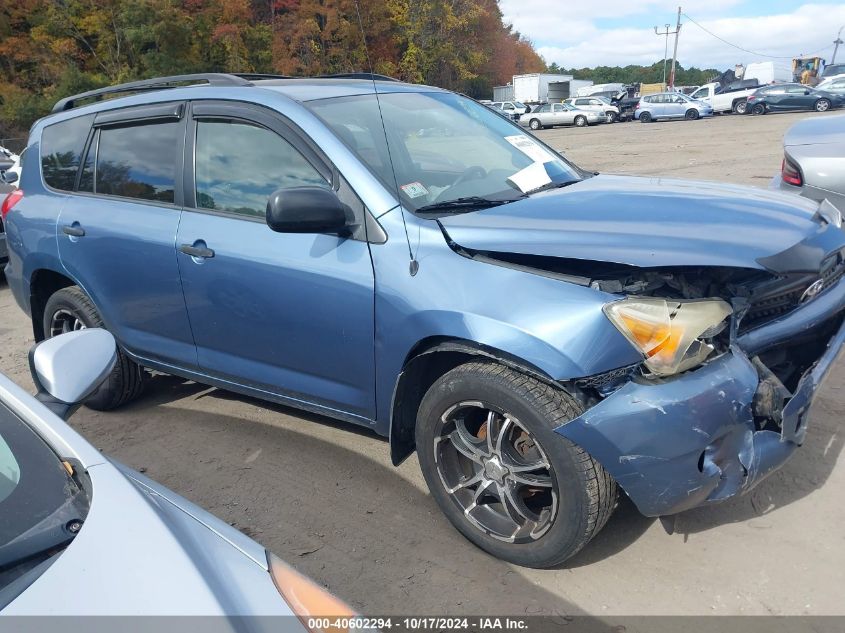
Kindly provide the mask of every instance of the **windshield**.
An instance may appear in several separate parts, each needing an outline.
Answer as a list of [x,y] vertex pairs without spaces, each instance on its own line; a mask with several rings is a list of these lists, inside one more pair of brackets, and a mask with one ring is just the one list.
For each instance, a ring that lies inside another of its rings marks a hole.
[[[409,210],[427,212],[428,207],[466,198],[490,200],[497,202],[512,200],[538,189],[581,180],[583,174],[555,152],[507,120],[474,101],[453,93],[431,92],[380,93],[381,117],[375,95],[362,95],[312,101],[307,104],[392,192],[398,186],[402,203]],[[385,142],[385,129],[390,147]]]
[[88,497],[69,474],[61,460],[39,436],[0,402],[0,609],[34,579],[73,538],[75,531],[68,527],[75,523],[79,526],[87,513]]
[[524,103],[520,102],[514,102],[514,105],[518,108],[525,108],[526,106]]

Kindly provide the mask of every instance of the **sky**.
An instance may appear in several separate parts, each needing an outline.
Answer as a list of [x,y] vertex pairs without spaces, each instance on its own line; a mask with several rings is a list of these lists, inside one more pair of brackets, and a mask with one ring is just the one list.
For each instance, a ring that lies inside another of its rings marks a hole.
[[[678,60],[686,67],[728,69],[739,63],[771,61],[783,71],[789,68],[791,58],[800,54],[817,54],[830,62],[837,32],[845,23],[845,0],[816,0],[809,2],[778,0],[681,0],[683,14],[678,50]],[[506,21],[531,40],[537,50],[548,63],[557,62],[561,67],[572,68],[637,64],[648,65],[663,59],[665,38],[655,34],[654,27],[664,30],[667,23],[673,31],[677,18],[678,0],[603,0],[595,3],[582,0],[499,0]],[[702,30],[696,23],[725,40],[752,52],[739,50]],[[845,63],[845,47],[840,46],[837,59]],[[671,58],[674,36],[669,36],[669,54]]]

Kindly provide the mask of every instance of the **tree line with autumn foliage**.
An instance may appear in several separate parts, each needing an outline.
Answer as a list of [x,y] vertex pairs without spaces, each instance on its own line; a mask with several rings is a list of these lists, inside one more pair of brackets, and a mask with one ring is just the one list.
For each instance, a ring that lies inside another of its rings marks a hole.
[[494,85],[509,83],[513,74],[544,71],[545,64],[528,41],[504,22],[496,0],[233,0],[7,0],[0,9],[0,138],[23,133],[36,118],[45,115],[58,98],[107,85],[149,77],[204,72],[278,73],[288,75],[315,75],[369,70],[413,82],[431,84],[488,98]]

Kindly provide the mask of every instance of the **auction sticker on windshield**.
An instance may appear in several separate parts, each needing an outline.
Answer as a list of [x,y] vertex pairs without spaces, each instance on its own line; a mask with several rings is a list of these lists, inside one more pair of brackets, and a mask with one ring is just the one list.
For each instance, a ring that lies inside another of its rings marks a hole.
[[508,142],[521,151],[536,162],[543,163],[559,159],[550,152],[535,142],[525,135],[513,135],[504,137]]
[[416,198],[427,195],[428,191],[422,183],[418,182],[413,182],[401,186],[402,191],[409,197],[413,199]]

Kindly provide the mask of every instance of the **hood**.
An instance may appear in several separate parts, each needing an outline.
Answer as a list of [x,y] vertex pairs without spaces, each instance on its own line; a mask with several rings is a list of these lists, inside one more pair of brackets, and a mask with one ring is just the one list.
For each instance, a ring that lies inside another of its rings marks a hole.
[[825,228],[815,216],[819,204],[797,196],[753,188],[695,181],[599,175],[560,189],[549,190],[512,203],[476,212],[442,217],[438,220],[447,237],[461,247],[475,251],[520,254],[610,262],[642,267],[685,266],[725,266],[763,269],[759,260],[782,252]]
[[78,535],[53,563],[2,611],[4,615],[117,616],[140,615],[158,616],[291,615],[290,610],[279,595],[266,568],[263,547],[166,489],[123,467],[106,461],[88,469],[93,492],[90,510]]

